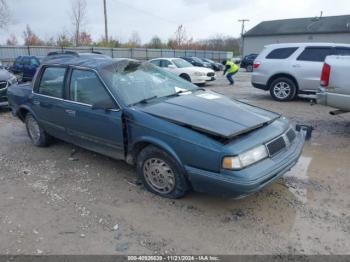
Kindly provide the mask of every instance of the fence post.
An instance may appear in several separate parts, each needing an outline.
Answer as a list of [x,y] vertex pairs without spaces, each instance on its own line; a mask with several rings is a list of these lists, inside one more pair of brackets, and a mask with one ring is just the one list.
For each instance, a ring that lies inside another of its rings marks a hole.
[[133,48],[130,48],[130,58],[133,58]]
[[146,60],[148,60],[148,48],[146,48]]
[[161,53],[160,57],[163,57],[163,49],[161,47],[161,51],[160,49]]
[[30,46],[27,46],[28,55],[30,56],[31,55],[30,50]]
[[91,53],[95,52],[94,51],[93,47],[91,47]]
[[111,48],[111,57],[114,58],[114,55],[113,48]]
[[174,48],[174,57],[176,57],[176,50]]

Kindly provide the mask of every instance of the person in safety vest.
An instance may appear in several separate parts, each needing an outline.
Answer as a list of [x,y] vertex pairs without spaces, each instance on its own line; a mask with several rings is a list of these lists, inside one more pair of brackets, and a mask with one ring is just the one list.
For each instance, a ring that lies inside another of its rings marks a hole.
[[222,62],[225,67],[225,71],[224,69],[223,75],[227,74],[226,76],[228,80],[230,83],[230,85],[234,85],[234,81],[233,76],[234,75],[238,72],[239,68],[237,65],[230,60],[226,60]]

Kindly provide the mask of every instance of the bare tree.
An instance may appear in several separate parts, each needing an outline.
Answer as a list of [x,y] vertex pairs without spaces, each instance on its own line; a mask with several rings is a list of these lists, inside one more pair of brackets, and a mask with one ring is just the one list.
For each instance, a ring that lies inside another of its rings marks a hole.
[[187,43],[188,40],[186,31],[183,25],[180,25],[175,32],[175,38],[174,40],[178,48],[182,46]]
[[134,31],[129,39],[128,44],[128,46],[132,48],[139,47],[141,44],[141,39],[137,31]]
[[87,15],[86,11],[87,5],[85,0],[71,0],[71,9],[72,7],[71,13],[71,17],[72,23],[74,27],[74,41],[76,46],[79,46],[80,42],[80,33],[86,22],[86,15]]
[[30,46],[39,46],[44,44],[44,43],[32,30],[28,24],[26,27],[26,29],[23,33],[23,37],[24,39],[25,45]]
[[6,45],[14,46],[18,45],[18,41],[15,35],[13,34],[12,33],[8,39],[7,38]]
[[8,6],[6,0],[0,0],[0,29],[5,29],[8,25],[9,24],[11,19],[9,7]]

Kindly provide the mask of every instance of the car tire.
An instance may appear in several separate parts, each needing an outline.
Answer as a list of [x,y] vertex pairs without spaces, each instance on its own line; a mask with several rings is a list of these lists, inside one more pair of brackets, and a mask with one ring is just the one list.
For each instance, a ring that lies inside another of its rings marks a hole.
[[185,74],[181,74],[180,77],[185,80],[189,82],[191,82],[191,79],[189,75]]
[[51,140],[51,136],[49,135],[42,129],[37,121],[31,113],[27,113],[25,117],[25,122],[28,135],[34,145],[40,147],[44,147],[48,146]]
[[249,65],[246,67],[246,71],[249,72],[253,72],[253,66],[252,65]]
[[189,190],[189,185],[187,180],[181,167],[176,160],[164,151],[154,146],[147,146],[138,154],[137,159],[137,171],[146,189],[153,193],[161,196],[167,198],[176,199],[184,197]]
[[277,101],[284,102],[293,100],[296,97],[297,93],[297,88],[295,82],[291,79],[287,77],[280,77],[271,82],[269,89],[270,91],[271,96]]

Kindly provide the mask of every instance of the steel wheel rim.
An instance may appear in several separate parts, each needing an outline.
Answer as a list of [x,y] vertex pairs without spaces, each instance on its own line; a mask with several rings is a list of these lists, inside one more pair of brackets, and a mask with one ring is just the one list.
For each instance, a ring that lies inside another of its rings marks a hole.
[[284,99],[288,97],[289,96],[291,92],[291,88],[289,84],[285,82],[279,82],[274,86],[273,91],[274,95],[278,98],[280,99]]
[[31,138],[34,142],[37,142],[40,138],[40,129],[38,124],[35,119],[31,118],[29,118],[28,121],[28,131]]
[[143,173],[146,181],[149,186],[155,191],[162,194],[166,194],[171,192],[175,187],[175,176],[172,170],[166,162],[158,158],[151,158],[146,160],[143,166]]

